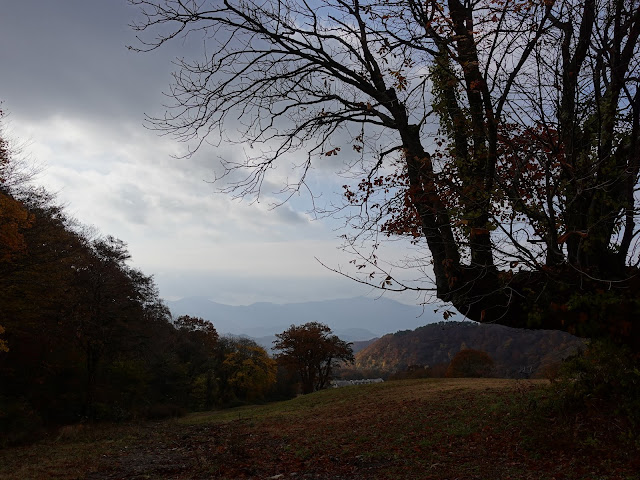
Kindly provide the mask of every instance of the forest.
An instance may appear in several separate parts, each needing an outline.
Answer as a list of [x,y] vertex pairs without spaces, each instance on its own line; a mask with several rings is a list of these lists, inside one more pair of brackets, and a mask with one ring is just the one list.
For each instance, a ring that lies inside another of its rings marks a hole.
[[466,350],[473,350],[486,352],[495,364],[490,376],[505,378],[548,378],[551,370],[559,367],[563,360],[575,355],[586,348],[587,344],[584,340],[560,331],[531,330],[515,329],[498,325],[486,325],[473,322],[449,321],[426,325],[412,331],[402,331],[386,335],[356,353],[355,371],[368,373],[370,377],[376,375],[387,377],[394,375],[414,377],[432,377],[445,376],[448,366],[459,352]]
[[35,441],[65,425],[135,422],[179,417],[189,413],[294,397],[298,392],[309,393],[328,387],[338,364],[354,362],[351,345],[332,334],[330,327],[317,322],[291,327],[277,336],[273,356],[249,337],[220,336],[211,321],[183,314],[175,319],[161,297],[152,277],[128,265],[131,258],[125,242],[87,227],[71,218],[47,191],[34,185],[31,167],[13,154],[10,143],[0,135],[0,376],[0,447]]
[[268,395],[290,395],[284,386],[280,392],[274,387],[279,368],[265,350],[250,339],[220,337],[211,322],[185,315],[174,319],[161,298],[152,277],[128,265],[130,257],[125,242],[86,227],[69,217],[51,194],[29,183],[29,167],[13,157],[9,143],[0,137],[0,357],[0,444],[28,441],[38,437],[46,427],[89,421],[122,421],[135,419],[172,417],[191,411],[263,399]]

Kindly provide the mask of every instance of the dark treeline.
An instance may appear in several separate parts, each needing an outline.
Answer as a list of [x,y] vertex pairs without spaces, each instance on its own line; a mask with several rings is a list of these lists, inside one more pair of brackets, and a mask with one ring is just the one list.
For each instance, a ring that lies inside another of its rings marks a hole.
[[31,188],[15,176],[15,167],[6,142],[0,141],[0,368],[0,445],[29,440],[48,427],[83,421],[115,421],[176,415],[188,410],[200,410],[247,401],[255,401],[274,394],[277,366],[263,348],[248,339],[220,338],[211,322],[184,316],[174,320],[160,297],[153,278],[126,264],[130,257],[125,242],[112,237],[96,235],[69,219],[62,208],[43,190]]

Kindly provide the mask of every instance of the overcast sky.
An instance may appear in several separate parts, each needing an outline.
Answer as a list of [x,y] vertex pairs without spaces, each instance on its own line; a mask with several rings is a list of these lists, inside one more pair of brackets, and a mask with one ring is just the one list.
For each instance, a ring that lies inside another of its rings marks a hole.
[[[268,190],[260,203],[241,202],[219,193],[209,181],[214,178],[217,159],[244,155],[243,146],[235,145],[202,151],[189,160],[176,160],[186,147],[169,137],[161,137],[143,126],[144,114],[162,114],[163,94],[170,82],[171,60],[191,47],[177,42],[164,50],[143,54],[130,51],[125,47],[137,41],[129,25],[139,13],[124,0],[1,0],[0,31],[0,99],[8,117],[6,123],[11,136],[27,144],[24,155],[46,166],[37,182],[57,194],[59,199],[77,219],[128,242],[135,266],[154,276],[164,298],[171,299],[201,294],[221,303],[244,304],[267,300],[278,303],[380,294],[326,270],[314,257],[333,267],[345,266],[350,258],[339,252],[338,221],[314,220],[308,212],[309,199],[302,196],[277,209],[271,209]],[[326,200],[339,193],[343,180],[327,169],[319,168],[311,179]],[[391,256],[403,256],[403,246],[391,247]],[[400,299],[408,304],[417,301],[410,293]]]

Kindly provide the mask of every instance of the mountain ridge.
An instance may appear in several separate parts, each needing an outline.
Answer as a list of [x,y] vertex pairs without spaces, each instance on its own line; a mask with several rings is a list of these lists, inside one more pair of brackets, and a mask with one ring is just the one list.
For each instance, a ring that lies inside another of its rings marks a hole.
[[375,299],[359,297],[279,304],[264,302],[235,306],[219,303],[202,296],[196,296],[166,302],[174,316],[186,315],[197,316],[212,322],[220,334],[245,335],[256,338],[265,337],[280,333],[290,326],[315,321],[329,325],[336,334],[342,331],[359,329],[360,333],[350,336],[349,341],[367,340],[400,330],[413,329],[443,319],[425,307],[404,304],[388,298],[382,297]]
[[556,364],[585,346],[585,340],[560,331],[519,329],[493,324],[483,324],[467,321],[448,321],[429,324],[410,331],[401,331],[383,336],[356,354],[356,369],[369,370],[389,374],[405,371],[410,368],[447,365],[459,350],[468,348],[485,351],[495,360],[497,376],[516,377],[523,374],[530,375],[548,366]]

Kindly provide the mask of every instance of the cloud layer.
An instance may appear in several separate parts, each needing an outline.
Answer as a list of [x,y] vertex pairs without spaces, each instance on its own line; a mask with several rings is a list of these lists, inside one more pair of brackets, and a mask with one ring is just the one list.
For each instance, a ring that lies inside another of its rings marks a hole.
[[[136,266],[155,276],[164,296],[171,299],[191,295],[207,295],[220,303],[245,304],[255,301],[293,302],[368,294],[369,289],[331,273],[315,260],[316,256],[331,266],[345,265],[349,258],[337,249],[336,222],[330,220],[314,221],[308,211],[312,207],[308,197],[294,197],[291,202],[273,210],[271,204],[280,200],[276,193],[291,174],[289,167],[270,172],[261,202],[239,201],[217,192],[210,181],[220,174],[219,158],[232,159],[245,155],[249,147],[236,144],[205,148],[189,159],[179,159],[187,147],[144,127],[144,114],[158,115],[162,113],[163,95],[170,81],[171,59],[196,46],[177,42],[168,49],[144,54],[134,53],[125,48],[137,40],[128,25],[138,13],[123,0],[100,1],[94,0],[24,0],[4,4],[0,25],[0,99],[9,114],[8,127],[16,137],[29,143],[28,154],[47,168],[37,181],[56,193],[74,217],[128,242]],[[321,201],[329,201],[344,181],[320,167],[309,181],[325,193]]]

